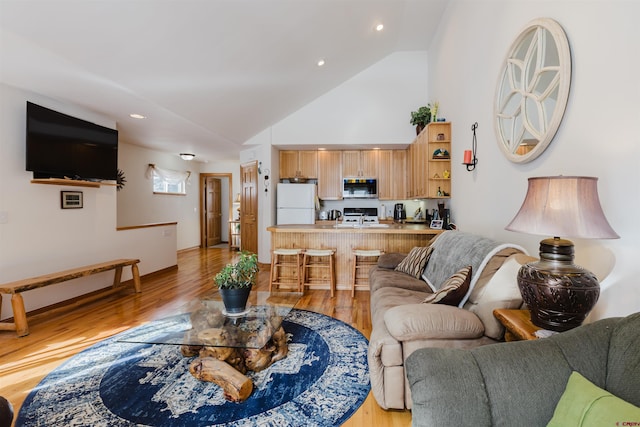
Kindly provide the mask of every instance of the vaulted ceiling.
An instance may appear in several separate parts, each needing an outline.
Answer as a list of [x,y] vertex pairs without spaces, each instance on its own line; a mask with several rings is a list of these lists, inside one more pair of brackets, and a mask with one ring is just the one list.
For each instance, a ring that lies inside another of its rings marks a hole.
[[[73,103],[117,121],[121,141],[171,153],[194,152],[204,161],[236,158],[245,141],[392,53],[407,50],[427,50],[448,0],[0,0],[0,81],[61,101]],[[130,117],[131,112],[144,115],[147,119],[137,120]],[[381,32],[374,28],[380,23],[385,26]],[[323,67],[316,65],[321,58],[326,61]]]

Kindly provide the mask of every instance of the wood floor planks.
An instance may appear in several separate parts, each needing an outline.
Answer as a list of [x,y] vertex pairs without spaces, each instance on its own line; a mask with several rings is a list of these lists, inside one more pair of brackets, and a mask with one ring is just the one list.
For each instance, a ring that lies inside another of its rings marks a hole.
[[[227,249],[191,249],[178,253],[178,267],[142,277],[142,293],[137,294],[131,289],[123,289],[120,293],[108,296],[101,300],[50,315],[45,312],[39,315],[29,317],[30,335],[18,339],[14,331],[0,331],[0,394],[10,400],[17,412],[28,394],[49,372],[74,355],[101,340],[130,328],[182,311],[188,301],[210,290],[213,277],[222,266],[231,261],[238,254]],[[369,339],[371,328],[368,291],[357,291],[355,299],[351,298],[350,291],[337,291],[335,297],[331,298],[328,290],[307,290],[296,308],[322,313],[346,322],[359,330]],[[411,416],[409,411],[383,411],[370,394],[363,405],[343,426],[354,426],[407,427],[411,425]],[[268,266],[260,270],[257,289],[263,291],[268,291]]]

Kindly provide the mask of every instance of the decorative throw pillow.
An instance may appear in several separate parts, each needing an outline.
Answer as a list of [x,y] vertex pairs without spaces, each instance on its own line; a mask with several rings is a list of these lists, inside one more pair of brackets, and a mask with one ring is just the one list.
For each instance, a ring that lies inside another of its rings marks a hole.
[[442,287],[436,292],[426,297],[423,301],[424,303],[441,304],[456,306],[458,305],[469,289],[472,275],[471,273],[472,269],[471,265],[466,267],[462,268],[443,283]]
[[547,426],[552,427],[580,426],[587,427],[625,425],[636,425],[640,418],[640,408],[627,402],[596,386],[580,374],[574,371],[570,376],[566,388],[555,409],[553,417]]
[[395,270],[410,275],[415,278],[419,279],[433,249],[430,245],[429,247],[414,247],[409,253],[395,269]]

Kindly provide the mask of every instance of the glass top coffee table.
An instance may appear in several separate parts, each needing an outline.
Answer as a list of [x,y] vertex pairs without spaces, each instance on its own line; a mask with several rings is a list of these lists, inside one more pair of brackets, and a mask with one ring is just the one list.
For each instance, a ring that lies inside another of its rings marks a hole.
[[280,328],[283,320],[300,300],[302,293],[290,292],[264,292],[252,291],[245,311],[238,314],[226,314],[220,293],[216,290],[187,304],[178,311],[186,313],[186,319],[178,317],[175,322],[161,321],[156,328],[146,328],[139,334],[130,334],[118,341],[133,343],[178,345],[198,347],[202,346],[253,349],[262,349]]

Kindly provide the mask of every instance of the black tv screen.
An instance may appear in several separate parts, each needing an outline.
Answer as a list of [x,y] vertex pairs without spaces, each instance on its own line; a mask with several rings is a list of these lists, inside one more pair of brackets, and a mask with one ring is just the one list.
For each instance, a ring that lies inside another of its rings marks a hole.
[[86,121],[31,103],[27,101],[26,116],[26,170],[34,172],[34,178],[67,178],[85,180],[115,180],[117,176],[118,131]]

